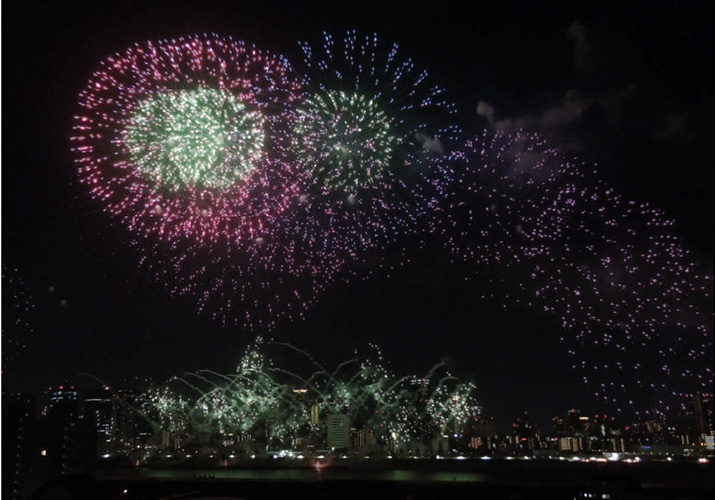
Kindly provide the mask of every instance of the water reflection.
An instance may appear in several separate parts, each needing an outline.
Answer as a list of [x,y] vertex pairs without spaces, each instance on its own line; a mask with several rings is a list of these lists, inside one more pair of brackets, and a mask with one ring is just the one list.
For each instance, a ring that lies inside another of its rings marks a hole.
[[298,481],[343,480],[413,482],[435,483],[450,482],[459,482],[470,483],[489,482],[490,478],[486,474],[474,472],[454,471],[432,471],[399,469],[387,470],[325,468],[320,470],[308,469],[278,469],[266,468],[264,469],[205,469],[201,470],[163,469],[145,469],[105,471],[103,475],[110,476],[119,475],[125,478],[130,475],[134,479],[197,479],[279,481]]

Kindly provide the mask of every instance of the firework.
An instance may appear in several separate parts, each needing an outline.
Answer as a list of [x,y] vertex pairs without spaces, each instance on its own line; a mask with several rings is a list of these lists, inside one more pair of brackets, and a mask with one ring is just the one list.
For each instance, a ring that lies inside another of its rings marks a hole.
[[278,153],[291,121],[290,107],[300,88],[286,61],[242,42],[212,34],[139,44],[105,59],[80,94],[79,112],[75,117],[73,147],[81,181],[87,186],[92,197],[136,234],[168,240],[180,238],[204,241],[255,239],[292,198],[291,169]]
[[[481,411],[474,395],[476,388],[473,384],[460,382],[439,364],[422,377],[407,375],[398,378],[388,369],[378,348],[371,345],[372,356],[347,360],[330,370],[318,363],[306,352],[287,344],[263,344],[260,337],[255,345],[248,348],[234,374],[219,374],[208,369],[171,379],[171,386],[160,387],[146,393],[142,399],[140,412],[153,422],[155,430],[163,430],[190,438],[188,430],[244,436],[276,446],[292,447],[298,438],[315,441],[325,437],[328,415],[346,414],[352,426],[371,429],[381,443],[404,443],[414,440],[431,438],[432,433],[456,432]],[[295,353],[299,357],[297,364],[310,366],[308,373],[303,375],[275,365],[265,352],[270,345]]]
[[162,242],[139,240],[131,242],[139,255],[139,265],[166,287],[172,296],[189,298],[199,313],[207,315],[224,327],[237,327],[252,331],[273,331],[280,322],[302,318],[333,279],[334,268],[306,268],[301,272],[292,272],[284,266],[276,252],[282,252],[276,243],[265,234],[244,242],[216,242],[211,244],[179,242],[167,245]]
[[429,82],[428,71],[417,69],[413,61],[400,55],[398,44],[389,45],[379,41],[377,35],[358,36],[355,31],[350,31],[339,41],[326,32],[321,49],[314,50],[307,42],[301,43],[305,62],[301,69],[304,76],[306,95],[303,101],[297,105],[298,115],[295,138],[301,150],[304,164],[320,185],[354,194],[360,187],[372,184],[387,172],[403,177],[423,163],[428,152],[439,153],[443,146],[440,141],[453,142],[459,135],[459,129],[453,122],[457,112],[455,104],[447,100],[445,90]]
[[454,260],[473,269],[473,276],[488,280],[505,304],[517,304],[558,317],[563,327],[562,340],[586,384],[600,397],[621,411],[647,408],[657,413],[667,411],[675,401],[684,401],[686,392],[706,391],[712,384],[712,278],[699,271],[691,255],[674,234],[672,220],[646,204],[626,200],[600,179],[593,167],[567,159],[534,134],[486,133],[466,143],[464,150],[439,163],[431,179],[434,190],[431,232],[439,237]]
[[388,170],[395,150],[404,140],[394,135],[387,115],[380,110],[376,102],[357,93],[331,90],[317,93],[308,97],[298,110],[299,119],[296,124],[295,133],[300,149],[301,155],[312,167],[312,174],[316,181],[331,190],[340,190],[351,191],[374,182]]
[[263,154],[265,132],[262,114],[257,111],[246,112],[246,106],[226,90],[199,88],[194,90],[185,90],[161,93],[138,103],[125,129],[124,141],[130,157],[140,174],[152,180],[160,186],[165,185],[183,188],[194,186],[216,189],[226,189],[250,176]]
[[[422,136],[453,140],[457,128],[447,125],[431,126],[428,121],[436,117],[441,124],[454,114],[454,106],[443,99],[443,89],[428,84],[427,72],[417,72],[409,59],[399,59],[396,46],[382,46],[375,36],[360,39],[352,31],[344,38],[343,58],[331,57],[332,36],[326,35],[321,58],[316,59],[311,48],[304,43],[305,63],[301,69],[301,92],[291,93],[294,116],[288,119],[269,142],[276,155],[290,163],[290,179],[283,183],[290,188],[266,197],[265,206],[277,198],[283,204],[272,212],[271,224],[251,225],[246,238],[221,241],[174,239],[171,244],[139,242],[145,249],[142,260],[174,294],[192,297],[200,310],[207,312],[224,324],[268,331],[276,327],[279,321],[302,317],[319,296],[340,277],[365,276],[378,269],[387,249],[399,246],[400,237],[415,233],[425,213],[425,201],[418,196],[416,169],[428,167],[436,152],[425,150]],[[269,125],[250,119],[228,125],[216,118],[217,110],[204,117],[195,111],[194,100],[214,103],[208,108],[220,110],[234,101],[219,91],[202,96],[188,95],[165,97],[161,95],[141,105],[126,130],[125,143],[141,145],[134,161],[146,171],[145,175],[173,185],[196,183],[225,185],[245,175],[246,169],[211,169],[213,177],[204,175],[207,169],[193,166],[218,161],[196,144],[196,136],[189,134],[174,147],[145,148],[145,144],[165,143],[173,136],[175,108],[186,107],[187,127],[199,130],[199,136],[210,135],[218,120],[224,128],[245,129],[243,135]],[[257,142],[233,142],[230,165],[250,164],[256,153],[248,148]],[[160,109],[159,115],[168,117],[145,126],[144,109]],[[173,163],[192,165],[187,171],[171,169]],[[185,157],[183,163],[172,160],[176,156]],[[262,189],[249,193],[255,198]],[[248,199],[246,204],[264,202]]]
[[396,245],[406,236],[415,234],[425,213],[425,199],[419,196],[421,179],[417,173],[430,167],[433,159],[441,154],[441,141],[451,142],[459,135],[459,128],[452,123],[456,110],[455,105],[446,99],[444,89],[430,83],[427,71],[418,71],[412,60],[401,56],[397,46],[378,41],[377,35],[361,36],[350,30],[339,42],[327,33],[317,50],[307,43],[301,43],[305,61],[298,69],[303,76],[304,93],[297,103],[292,145],[297,163],[304,173],[299,195],[274,225],[275,257],[291,273],[308,277],[317,269],[321,270],[321,285],[330,277],[340,275],[342,269],[365,260],[380,262],[383,253]]

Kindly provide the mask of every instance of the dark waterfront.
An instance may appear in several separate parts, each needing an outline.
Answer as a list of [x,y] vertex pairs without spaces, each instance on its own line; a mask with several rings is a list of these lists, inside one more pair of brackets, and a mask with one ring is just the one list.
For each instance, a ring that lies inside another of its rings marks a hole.
[[95,498],[120,499],[213,498],[254,500],[281,498],[355,499],[360,498],[387,499],[495,498],[518,499],[536,498],[569,499],[591,498],[608,499],[710,499],[715,491],[712,463],[653,462],[635,463],[589,463],[555,460],[394,460],[387,469],[385,462],[362,463],[350,466],[339,465],[317,469],[309,464],[302,467],[274,467],[268,466],[213,468],[100,468],[93,478],[86,476],[65,477],[49,483],[36,494],[35,499],[71,498],[76,499]]

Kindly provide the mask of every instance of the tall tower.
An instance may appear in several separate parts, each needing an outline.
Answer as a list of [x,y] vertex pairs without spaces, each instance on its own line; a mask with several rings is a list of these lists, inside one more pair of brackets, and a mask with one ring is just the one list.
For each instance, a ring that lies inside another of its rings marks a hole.
[[3,464],[2,483],[2,497],[11,500],[22,500],[30,497],[36,479],[37,459],[36,432],[35,399],[34,395],[26,394],[10,394],[2,393],[2,460]]
[[89,466],[93,464],[96,451],[96,431],[93,423],[88,423],[80,411],[78,392],[74,387],[61,386],[56,389],[50,388],[48,393],[49,401],[46,413],[44,443],[43,447],[46,451],[45,460],[50,477],[83,473],[87,472]]
[[708,434],[713,430],[713,416],[712,399],[710,394],[697,394],[692,400],[694,417],[697,431],[699,435]]
[[317,425],[319,422],[319,409],[318,405],[314,404],[311,408],[310,413],[310,420],[312,425]]
[[331,414],[328,415],[328,430],[327,434],[328,448],[333,449],[343,449],[348,448],[349,444],[350,422],[349,416],[344,414]]
[[93,424],[96,434],[97,445],[96,450],[96,454],[101,456],[110,452],[112,423],[112,417],[113,403],[111,393],[105,389],[100,389],[86,392],[83,402],[83,415],[86,422]]

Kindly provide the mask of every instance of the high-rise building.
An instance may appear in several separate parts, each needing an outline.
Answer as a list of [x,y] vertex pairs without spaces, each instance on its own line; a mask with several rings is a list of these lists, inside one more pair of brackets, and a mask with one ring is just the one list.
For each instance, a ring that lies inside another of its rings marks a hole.
[[110,392],[105,389],[100,389],[86,392],[83,402],[83,415],[89,426],[93,424],[96,434],[97,445],[96,454],[100,456],[111,452],[111,440],[113,405],[112,396]]
[[77,391],[72,387],[61,386],[57,388],[50,387],[48,393],[49,403],[45,411],[44,428],[44,459],[49,478],[73,473],[75,468],[76,460],[77,427],[79,423],[79,407],[77,399]]
[[579,437],[563,437],[559,439],[559,449],[562,451],[575,452],[580,452],[583,448],[582,443],[582,439]]
[[35,396],[27,394],[2,394],[2,470],[2,498],[10,500],[22,500],[29,499],[32,491],[36,485],[36,468],[38,455],[36,437]]
[[527,450],[532,450],[535,446],[538,430],[536,424],[532,422],[522,421],[521,419],[517,419],[512,425],[512,433],[514,440],[514,444],[518,449]]
[[624,438],[620,437],[613,437],[609,438],[608,437],[606,450],[617,453],[624,453],[626,450],[626,443]]
[[44,413],[43,454],[43,462],[49,478],[64,475],[87,473],[94,464],[96,455],[96,432],[93,421],[89,421],[82,413],[80,408],[78,391],[72,386],[61,386],[57,388],[48,390],[49,403]]
[[125,447],[127,443],[131,443],[136,433],[136,413],[130,408],[134,400],[134,394],[130,391],[119,390],[113,395],[112,412],[112,416],[111,420],[112,424],[111,431],[112,438],[116,443],[117,448]]
[[367,425],[361,429],[354,432],[353,446],[358,449],[362,448],[366,446],[373,446],[376,444],[376,440],[374,430],[371,426]]
[[[170,447],[171,441],[171,434],[170,432],[166,430],[162,430],[161,433],[161,449],[167,449]],[[231,444],[233,444],[233,440],[231,440]]]
[[150,424],[136,412],[137,397],[145,392],[152,384],[151,380],[134,379],[125,381],[121,388],[113,392],[112,411],[112,424],[111,433],[113,445],[116,452],[125,452],[133,449],[139,442],[147,440],[151,436],[153,431]]
[[348,415],[332,413],[328,415],[328,425],[327,434],[328,448],[336,450],[348,448],[349,444],[350,430],[350,420]]
[[697,432],[700,435],[709,435],[713,430],[713,402],[710,394],[696,394],[692,401],[693,411],[693,415]]

